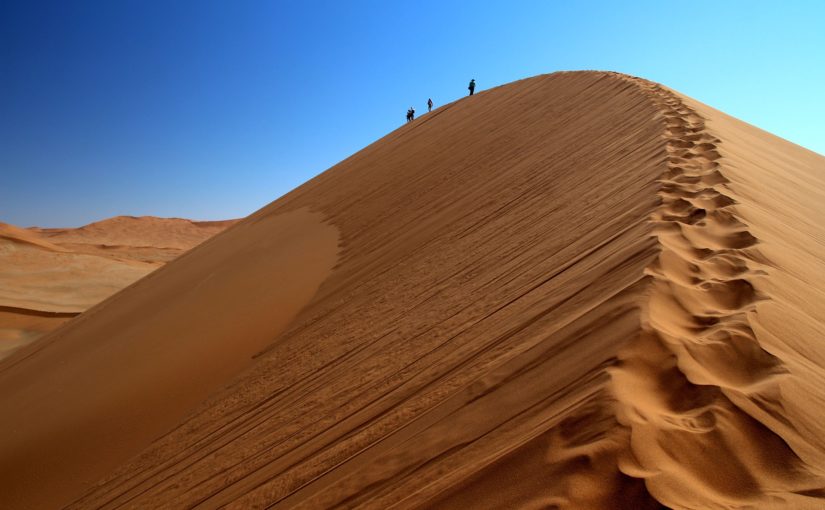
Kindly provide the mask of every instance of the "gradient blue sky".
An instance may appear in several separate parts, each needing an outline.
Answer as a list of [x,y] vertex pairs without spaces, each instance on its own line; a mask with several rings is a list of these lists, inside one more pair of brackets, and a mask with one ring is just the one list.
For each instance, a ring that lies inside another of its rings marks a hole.
[[468,79],[475,77],[481,89],[556,70],[591,69],[615,70],[652,79],[819,153],[825,153],[825,2],[694,1],[690,2],[527,2],[175,1],[0,1],[0,220],[23,226],[76,226],[118,214],[218,219],[245,216],[401,125],[408,105],[424,112],[428,96],[440,105],[464,95]]

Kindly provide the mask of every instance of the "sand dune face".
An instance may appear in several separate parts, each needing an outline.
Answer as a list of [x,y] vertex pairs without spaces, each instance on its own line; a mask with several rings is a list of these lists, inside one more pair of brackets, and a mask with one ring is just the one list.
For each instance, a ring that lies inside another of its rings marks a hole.
[[631,427],[631,452],[621,465],[624,472],[644,478],[650,492],[671,508],[823,508],[825,492],[822,422],[823,347],[820,340],[825,313],[824,282],[815,275],[805,284],[787,271],[804,269],[820,276],[825,244],[816,241],[825,213],[815,205],[825,203],[824,159],[654,84],[635,80],[649,92],[664,114],[669,161],[659,193],[663,200],[652,219],[661,249],[656,261],[646,269],[652,280],[643,310],[641,336],[620,354],[621,361],[612,372],[622,421]]
[[351,508],[823,508],[825,494],[823,299],[825,159],[654,84],[614,73],[576,72],[535,77],[465,98],[406,125],[45,338],[0,363],[0,428],[0,492],[10,505],[23,507],[126,508]]
[[[80,485],[88,485],[180,421],[187,411],[246,365],[253,354],[265,346],[307,302],[336,261],[338,231],[324,224],[321,215],[300,210],[284,214],[258,215],[200,246],[92,309],[41,340],[10,355],[0,370],[0,396],[4,418],[0,448],[0,470],[7,505],[23,508],[64,504]],[[132,317],[137,320],[128,327],[122,327]]]
[[165,263],[235,223],[235,219],[222,222],[194,222],[189,220],[146,217],[116,217],[75,229],[24,229],[0,223],[0,357],[4,357],[17,348],[30,342],[156,269]]

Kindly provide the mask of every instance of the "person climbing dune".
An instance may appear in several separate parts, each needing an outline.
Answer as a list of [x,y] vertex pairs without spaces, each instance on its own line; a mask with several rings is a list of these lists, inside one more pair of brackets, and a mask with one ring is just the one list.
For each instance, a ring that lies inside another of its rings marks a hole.
[[475,86],[475,81],[476,80],[472,79],[471,80],[468,87],[469,93],[470,97],[471,96],[474,94]]
[[433,103],[432,99],[430,98],[428,98],[427,104],[428,108],[428,112],[430,112],[432,111]]

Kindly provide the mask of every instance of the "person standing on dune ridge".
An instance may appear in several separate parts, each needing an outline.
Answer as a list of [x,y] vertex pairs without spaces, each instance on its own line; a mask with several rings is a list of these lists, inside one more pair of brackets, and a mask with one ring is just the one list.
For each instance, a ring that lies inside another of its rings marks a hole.
[[470,97],[471,96],[474,94],[475,86],[475,81],[476,80],[472,79],[471,80],[468,87],[469,93]]
[[427,104],[428,108],[428,112],[430,112],[432,111],[433,103],[432,99],[430,98],[428,98]]

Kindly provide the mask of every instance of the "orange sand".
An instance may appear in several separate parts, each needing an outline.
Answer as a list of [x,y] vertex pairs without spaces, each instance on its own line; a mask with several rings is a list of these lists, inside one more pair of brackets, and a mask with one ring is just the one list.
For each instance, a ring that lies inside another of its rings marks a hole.
[[75,229],[23,229],[0,222],[0,358],[28,343],[156,269],[168,261],[233,224],[234,220],[219,222],[196,222],[180,219],[116,217]]
[[825,500],[825,159],[658,85],[614,73],[574,72],[541,76],[489,90],[438,109],[394,132],[69,323],[0,362],[0,506],[13,508],[581,508],[824,508]]

